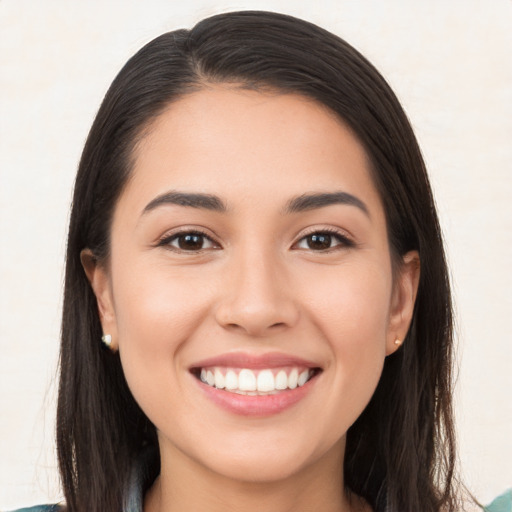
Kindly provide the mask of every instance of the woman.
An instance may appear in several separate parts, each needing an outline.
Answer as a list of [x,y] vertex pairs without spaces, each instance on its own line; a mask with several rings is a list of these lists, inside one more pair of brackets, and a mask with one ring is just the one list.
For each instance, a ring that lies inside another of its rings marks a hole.
[[77,175],[69,233],[63,318],[57,436],[61,475],[68,511],[156,511],[184,510],[461,511],[454,475],[455,448],[451,402],[452,317],[449,286],[440,229],[425,168],[414,134],[393,92],[371,64],[341,39],[307,22],[274,13],[242,12],[219,15],[202,21],[192,29],[167,33],[146,45],[125,66],[109,89],[88,137]]

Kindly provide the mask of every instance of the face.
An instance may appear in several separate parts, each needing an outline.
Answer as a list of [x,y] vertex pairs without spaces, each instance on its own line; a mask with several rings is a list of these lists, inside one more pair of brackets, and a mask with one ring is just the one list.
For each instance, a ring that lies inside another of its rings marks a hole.
[[267,481],[285,478],[316,466],[341,465],[346,431],[362,412],[376,388],[386,355],[396,349],[395,340],[404,338],[411,317],[417,280],[417,256],[407,255],[397,276],[392,275],[385,216],[363,148],[347,127],[321,105],[297,95],[271,94],[218,86],[188,95],[171,105],[152,125],[136,151],[133,174],[115,208],[111,234],[111,257],[106,267],[83,262],[97,297],[104,332],[112,334],[129,386],[137,402],[158,430],[162,461],[181,460],[181,464],[236,479]]

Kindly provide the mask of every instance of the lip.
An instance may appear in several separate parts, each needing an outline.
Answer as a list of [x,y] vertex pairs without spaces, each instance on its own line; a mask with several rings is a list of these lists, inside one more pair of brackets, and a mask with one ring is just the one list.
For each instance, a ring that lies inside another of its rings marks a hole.
[[291,355],[282,353],[272,352],[261,354],[252,354],[241,352],[233,352],[216,356],[202,360],[190,366],[190,371],[202,368],[218,366],[221,367],[244,368],[256,370],[259,369],[269,369],[281,367],[292,366],[311,368],[320,368],[320,364]]
[[[274,415],[284,411],[307,397],[314,387],[321,372],[321,367],[314,362],[286,354],[280,353],[268,353],[255,355],[246,353],[236,352],[221,355],[199,361],[190,367],[190,371],[200,390],[207,399],[228,412],[243,416],[262,417]],[[294,389],[290,389],[271,395],[243,395],[215,388],[201,381],[196,375],[197,369],[218,366],[235,368],[260,369],[268,369],[293,366],[320,369],[307,383]]]
[[288,390],[272,395],[262,395],[258,396],[242,395],[215,388],[208,385],[196,379],[197,384],[206,397],[222,408],[232,413],[243,416],[270,416],[281,412],[287,409],[303,399],[308,395],[318,379],[318,374],[303,385],[292,390]]

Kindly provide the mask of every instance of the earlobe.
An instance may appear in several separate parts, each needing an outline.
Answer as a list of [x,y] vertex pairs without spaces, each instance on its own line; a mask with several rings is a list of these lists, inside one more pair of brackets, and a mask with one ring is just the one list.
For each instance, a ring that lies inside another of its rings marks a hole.
[[113,304],[110,280],[108,273],[103,265],[99,264],[96,258],[90,249],[83,249],[80,254],[81,262],[88,280],[95,295],[97,300],[98,312],[104,335],[110,335],[111,342],[108,346],[114,350],[116,349],[115,342],[117,339],[115,316],[115,312]]
[[420,274],[420,261],[418,251],[410,251],[405,255],[398,271],[394,288],[389,321],[388,336],[386,347],[386,356],[394,353],[402,344],[408,331],[412,318],[419,284]]

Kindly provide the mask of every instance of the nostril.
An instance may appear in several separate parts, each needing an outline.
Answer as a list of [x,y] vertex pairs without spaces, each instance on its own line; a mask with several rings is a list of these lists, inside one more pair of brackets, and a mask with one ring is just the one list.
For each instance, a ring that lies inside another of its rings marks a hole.
[[296,324],[299,317],[298,306],[290,301],[284,301],[278,302],[275,300],[247,292],[245,297],[232,297],[222,301],[215,307],[215,316],[218,323],[225,328],[234,332],[243,331],[250,335],[259,336],[266,332],[277,332],[285,329],[291,327]]
[[226,328],[234,330],[238,330],[239,329],[244,330],[242,326],[237,324],[238,323],[229,323],[225,325]]
[[240,324],[233,322],[224,325],[225,328],[232,331],[242,331],[247,333],[251,335],[264,335],[265,332],[273,331],[277,331],[281,329],[285,329],[288,325],[284,322],[278,322],[271,324],[267,327],[263,327],[257,324],[252,324],[246,321],[244,324]]

